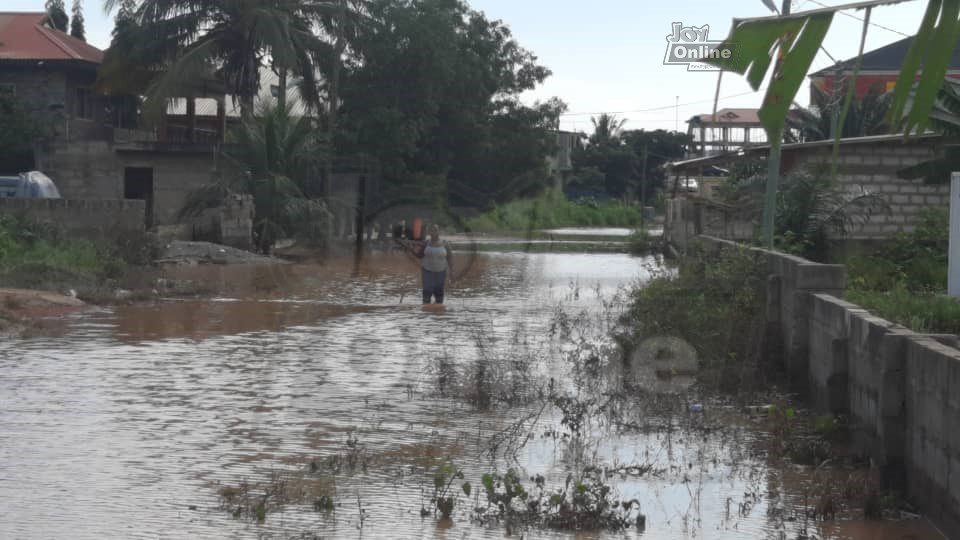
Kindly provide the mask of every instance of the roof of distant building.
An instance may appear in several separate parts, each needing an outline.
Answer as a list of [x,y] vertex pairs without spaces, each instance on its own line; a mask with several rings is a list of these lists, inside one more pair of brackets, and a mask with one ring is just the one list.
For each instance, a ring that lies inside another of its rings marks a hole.
[[[913,42],[914,37],[908,37],[885,46],[863,54],[861,63],[860,72],[866,74],[873,72],[880,72],[899,73],[908,51]],[[827,77],[832,76],[838,71],[844,72],[853,70],[856,58],[852,58],[838,63],[813,73],[809,77]],[[960,47],[954,50],[949,68],[950,71],[960,71]]]
[[713,113],[708,113],[696,115],[689,120],[688,123],[727,124],[755,124],[759,125],[761,123],[758,114],[759,109],[741,108],[725,108],[717,111],[715,120]]
[[0,60],[71,61],[78,61],[96,64],[102,63],[103,51],[65,33],[46,26],[47,16],[44,12],[0,12]]

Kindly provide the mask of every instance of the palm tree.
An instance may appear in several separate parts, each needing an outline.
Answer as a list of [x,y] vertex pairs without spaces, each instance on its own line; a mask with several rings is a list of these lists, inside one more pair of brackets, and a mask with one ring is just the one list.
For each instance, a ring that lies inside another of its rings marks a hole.
[[[314,33],[313,23],[330,9],[330,1],[301,2],[292,0],[145,0],[137,6],[133,16],[136,24],[126,30],[129,34],[122,46],[129,48],[115,55],[122,64],[123,59],[144,56],[154,65],[148,66],[153,75],[146,90],[146,109],[155,113],[161,110],[167,99],[181,95],[191,95],[198,84],[215,72],[228,91],[239,100],[243,117],[252,115],[254,99],[259,90],[259,72],[267,57],[276,66],[288,69],[301,78],[301,94],[310,107],[319,107],[319,95],[316,82],[317,60],[329,50],[329,46]],[[108,65],[104,71],[114,77],[123,77],[127,74]],[[109,11],[122,4],[121,0],[104,0],[104,6]]]
[[[814,100],[814,106],[808,109],[800,108],[792,110],[787,119],[788,132],[785,134],[787,142],[800,142],[832,139],[835,130],[834,125],[838,120],[843,105],[842,100],[848,90],[844,89],[831,99],[831,96],[821,92],[817,94]],[[876,85],[861,99],[853,100],[840,134],[841,138],[860,137],[888,133],[890,126],[886,119],[892,102],[893,93],[883,91],[882,86]]]
[[197,217],[203,210],[220,206],[227,197],[237,194],[247,194],[253,197],[255,206],[254,231],[258,248],[266,253],[279,238],[289,235],[299,235],[316,239],[322,237],[321,230],[329,216],[324,201],[307,196],[307,181],[317,174],[327,151],[327,144],[311,119],[291,115],[292,104],[286,104],[282,107],[269,103],[261,103],[255,113],[230,133],[224,156],[233,166],[223,169],[240,171],[236,174],[220,173],[220,178],[195,190],[189,197],[180,214],[181,218]]
[[615,115],[604,113],[597,117],[592,117],[591,121],[594,127],[594,132],[589,139],[592,144],[603,145],[617,141],[627,120],[625,119],[617,119]]

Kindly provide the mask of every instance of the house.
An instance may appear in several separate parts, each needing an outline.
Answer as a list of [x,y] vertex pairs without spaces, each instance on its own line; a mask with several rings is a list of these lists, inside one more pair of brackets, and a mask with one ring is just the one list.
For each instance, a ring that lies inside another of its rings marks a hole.
[[[855,85],[855,98],[861,99],[873,90],[882,93],[893,90],[905,58],[913,42],[914,37],[909,37],[863,54]],[[831,95],[835,90],[838,81],[852,76],[857,58],[840,62],[809,75],[811,82],[811,104],[817,104],[826,96]],[[960,77],[960,47],[954,50],[947,72],[947,77]]]
[[37,145],[27,162],[8,165],[19,170],[30,168],[41,170],[54,180],[65,199],[88,200],[142,200],[145,204],[144,224],[148,227],[177,225],[179,211],[190,191],[212,179],[225,130],[226,96],[214,83],[207,94],[197,96],[197,101],[212,97],[214,115],[207,125],[198,125],[194,106],[187,106],[186,114],[172,121],[165,117],[156,128],[144,129],[137,127],[136,119],[124,118],[120,113],[122,100],[132,96],[107,96],[96,92],[97,74],[105,52],[48,26],[46,14],[41,12],[2,12],[0,17],[0,91],[11,94],[42,122],[49,126],[50,136]]
[[[63,140],[85,139],[95,134],[105,122],[105,102],[93,92],[98,67],[103,59],[103,52],[82,41],[46,26],[46,13],[22,13],[0,12],[0,93],[12,96],[39,121],[48,127],[52,135]],[[32,155],[14,163],[0,165],[1,172],[17,173],[24,162],[32,162]]]
[[716,115],[710,113],[695,115],[687,121],[689,134],[693,141],[688,151],[688,157],[699,157],[737,150],[753,144],[762,144],[767,142],[766,134],[758,115],[759,109],[739,108],[725,108],[717,111]]

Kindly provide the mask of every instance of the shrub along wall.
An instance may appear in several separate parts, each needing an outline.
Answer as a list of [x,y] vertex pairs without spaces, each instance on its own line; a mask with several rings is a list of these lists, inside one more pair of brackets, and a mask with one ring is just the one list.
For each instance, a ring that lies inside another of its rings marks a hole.
[[712,249],[750,249],[763,253],[768,263],[767,315],[784,350],[784,359],[792,380],[819,411],[849,414],[859,450],[880,467],[889,486],[904,489],[951,537],[960,536],[960,355],[956,336],[919,334],[870,314],[867,310],[842,300],[847,281],[844,266],[818,264],[790,255],[745,246],[703,235],[697,240]]

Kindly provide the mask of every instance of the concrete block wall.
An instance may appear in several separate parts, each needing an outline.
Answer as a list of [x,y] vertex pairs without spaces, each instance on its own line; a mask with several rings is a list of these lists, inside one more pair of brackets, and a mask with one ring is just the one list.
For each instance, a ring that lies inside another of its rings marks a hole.
[[69,235],[95,239],[112,238],[123,232],[143,231],[145,221],[145,205],[143,201],[129,200],[36,199],[0,198],[0,214],[12,214],[21,215],[35,221],[52,223],[61,228]]
[[[890,212],[872,216],[868,222],[856,227],[849,236],[853,238],[870,239],[888,238],[898,233],[914,231],[919,222],[919,216],[922,210],[929,207],[946,206],[949,202],[949,184],[937,185],[927,185],[921,180],[905,180],[897,177],[896,171],[936,158],[938,149],[929,139],[915,138],[905,142],[900,140],[858,144],[846,144],[841,147],[838,169],[838,180],[847,192],[854,193],[868,192],[883,197],[890,207]],[[796,155],[791,161],[791,171],[805,167],[830,166],[832,148],[822,147],[795,150]]]
[[[870,193],[882,197],[889,207],[889,213],[883,212],[873,214],[867,222],[855,225],[844,238],[869,240],[884,239],[913,231],[919,223],[920,214],[925,208],[947,206],[949,202],[949,184],[929,185],[920,180],[905,180],[897,177],[897,171],[937,157],[939,149],[930,138],[917,137],[905,142],[901,139],[875,142],[847,143],[842,146],[838,167],[838,181],[846,192],[855,194]],[[716,208],[706,211],[696,211],[694,199],[677,198],[669,202],[684,207],[686,211],[667,213],[667,232],[681,226],[672,224],[672,220],[686,220],[692,224],[689,228],[701,234],[742,241],[751,239],[755,224],[734,209],[724,212]],[[784,175],[817,167],[828,168],[832,162],[832,147],[821,145],[786,147],[783,155]]]
[[165,226],[178,224],[178,214],[191,191],[204,184],[211,182],[216,161],[212,153],[170,152],[145,150],[125,151],[106,141],[60,141],[49,145],[38,157],[38,168],[53,179],[64,198],[77,199],[124,199],[124,176],[126,167],[142,167],[153,169],[152,221],[154,225]]
[[843,266],[818,264],[790,255],[750,247],[711,237],[697,238],[706,248],[750,250],[768,259],[767,319],[772,319],[784,349],[784,361],[793,382],[818,412],[848,413],[857,449],[881,470],[885,486],[901,489],[951,537],[960,537],[960,353],[957,336],[922,335],[874,315],[861,307],[841,299],[846,283]]
[[906,342],[905,435],[905,462],[908,494],[920,503],[925,512],[954,538],[960,531],[960,429],[960,350],[942,344],[929,337],[916,336]]

